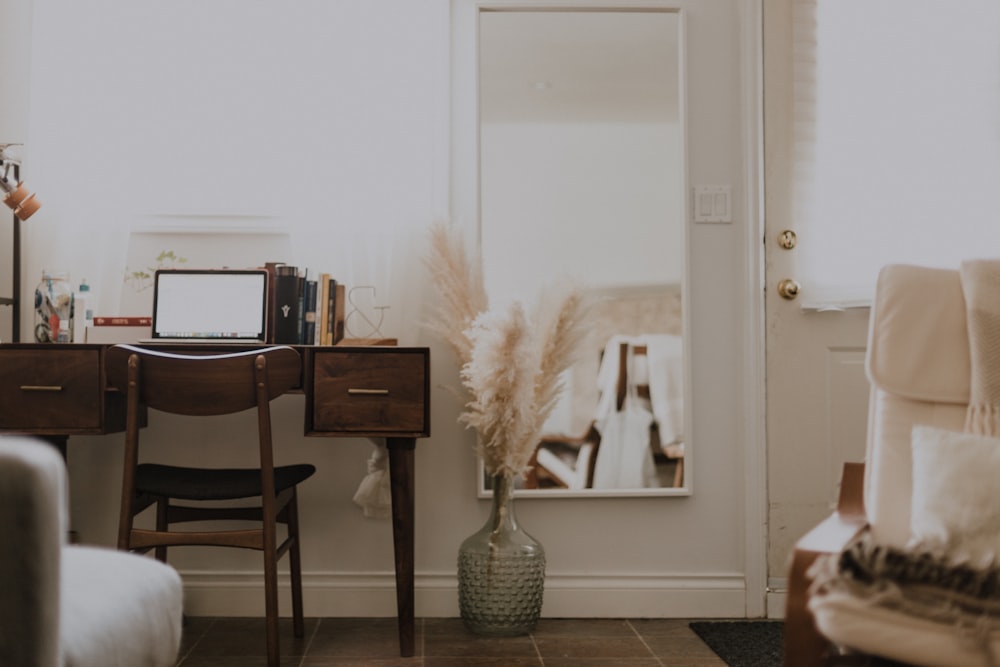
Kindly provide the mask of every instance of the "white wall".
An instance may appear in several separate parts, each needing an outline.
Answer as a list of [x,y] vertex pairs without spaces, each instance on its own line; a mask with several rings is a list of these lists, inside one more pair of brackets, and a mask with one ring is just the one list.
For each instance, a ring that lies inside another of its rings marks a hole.
[[[355,271],[355,282],[377,282],[393,309],[388,334],[432,349],[432,437],[417,445],[417,614],[457,615],[455,561],[458,544],[485,520],[488,502],[476,498],[473,437],[456,424],[458,406],[445,387],[457,385],[457,371],[447,349],[420,327],[435,301],[420,261],[424,230],[433,219],[448,216],[475,238],[474,87],[469,89],[470,1],[299,2],[182,1],[152,6],[119,0],[35,0],[29,128],[31,184],[46,203],[26,237],[25,281],[29,290],[42,268],[60,268],[96,283],[102,309],[116,308],[130,232],[166,231],[197,245],[197,233],[287,232],[289,257],[273,257],[316,270]],[[548,550],[546,616],[739,616],[757,607],[758,590],[746,591],[744,452],[748,437],[742,428],[744,236],[748,222],[738,211],[733,224],[690,229],[694,385],[694,494],[687,498],[519,500],[519,518]],[[306,613],[337,615],[394,615],[390,526],[363,518],[351,501],[370,449],[365,441],[303,438],[301,397],[288,396],[276,403],[281,461],[311,460],[320,470],[302,489]],[[691,184],[732,184],[737,202],[744,199],[739,66],[742,15],[735,0],[680,1],[688,18],[689,114],[688,166]],[[72,521],[84,541],[110,544],[115,530],[122,435],[71,439]],[[259,562],[253,553],[191,549],[171,557],[186,579],[189,614],[259,614]],[[231,420],[220,426],[178,424],[173,439],[165,435],[176,419],[155,415],[144,436],[160,453],[207,455],[201,439],[218,442],[220,461],[253,426]],[[449,40],[449,8],[456,16]]]
[[590,287],[681,285],[684,275],[683,143],[677,123],[573,122],[560,125],[519,123],[483,123],[480,141],[482,153],[482,244],[485,278],[492,302],[525,297],[556,277],[568,276]]

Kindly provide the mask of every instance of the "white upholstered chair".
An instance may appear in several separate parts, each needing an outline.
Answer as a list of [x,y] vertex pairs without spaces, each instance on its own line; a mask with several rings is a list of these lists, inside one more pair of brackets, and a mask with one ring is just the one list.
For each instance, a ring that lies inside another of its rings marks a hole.
[[[967,278],[957,271],[896,265],[884,268],[880,274],[870,320],[866,367],[871,386],[866,463],[846,465],[837,511],[797,542],[791,566],[785,630],[785,664],[791,667],[831,664],[830,656],[846,652],[883,657],[906,664],[955,667],[1000,664],[1000,640],[996,619],[1000,617],[1000,569],[976,552],[958,548],[973,531],[987,543],[1000,543],[1000,494],[996,492],[1000,463],[1000,440],[965,432],[971,386],[982,356],[970,352],[970,328],[967,324]],[[989,327],[1000,336],[999,318]]]
[[174,569],[153,559],[106,548],[66,545],[68,525],[67,482],[64,462],[58,452],[47,443],[23,437],[0,437],[0,661],[0,665],[23,667],[163,667],[176,665],[181,632],[182,610],[182,584]]

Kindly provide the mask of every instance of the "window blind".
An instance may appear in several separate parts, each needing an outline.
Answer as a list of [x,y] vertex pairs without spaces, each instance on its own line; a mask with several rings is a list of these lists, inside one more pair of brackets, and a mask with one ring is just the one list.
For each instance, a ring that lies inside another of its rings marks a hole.
[[792,202],[795,228],[799,238],[796,272],[804,287],[804,307],[846,307],[869,302],[880,266],[897,262],[956,268],[963,258],[1000,256],[1000,5],[996,0],[793,0]]

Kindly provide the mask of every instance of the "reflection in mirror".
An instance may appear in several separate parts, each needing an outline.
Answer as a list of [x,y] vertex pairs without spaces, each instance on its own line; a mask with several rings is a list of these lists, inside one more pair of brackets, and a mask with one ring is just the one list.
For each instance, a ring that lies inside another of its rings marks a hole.
[[[542,286],[568,275],[596,297],[591,326],[577,365],[565,374],[566,392],[547,423],[522,493],[544,495],[607,494],[687,494],[690,486],[690,445],[686,440],[683,286],[685,277],[685,189],[680,16],[676,10],[483,10],[479,14],[479,91],[481,248],[486,285],[493,306],[514,299],[530,301]],[[489,481],[482,475],[481,492]]]

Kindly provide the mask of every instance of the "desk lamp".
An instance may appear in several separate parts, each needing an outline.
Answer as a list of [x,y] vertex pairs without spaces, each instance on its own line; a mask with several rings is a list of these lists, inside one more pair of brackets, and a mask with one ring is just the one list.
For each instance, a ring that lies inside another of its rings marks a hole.
[[20,163],[7,152],[7,148],[17,144],[0,144],[0,190],[5,194],[3,201],[21,221],[25,221],[39,209],[41,205],[40,201],[36,199],[34,193],[29,193],[23,183],[19,181],[18,174]]
[[41,204],[34,194],[28,192],[19,178],[20,160],[14,157],[8,149],[19,144],[0,144],[0,194],[4,203],[14,211],[13,230],[13,247],[11,267],[12,273],[12,291],[14,296],[9,298],[0,297],[0,305],[13,306],[11,321],[13,342],[19,342],[20,314],[18,307],[21,281],[20,276],[20,222],[26,220],[40,208]]

